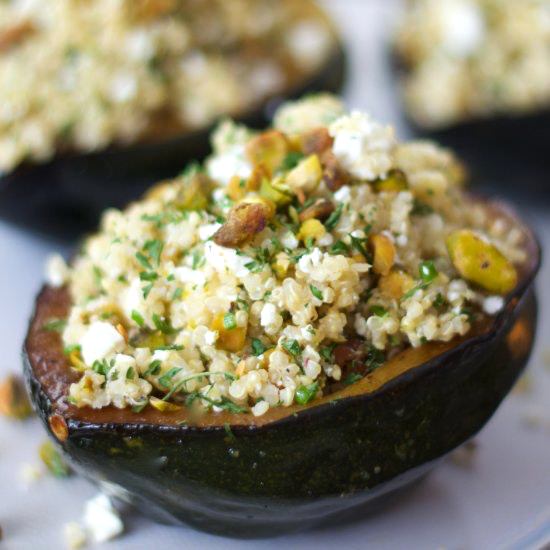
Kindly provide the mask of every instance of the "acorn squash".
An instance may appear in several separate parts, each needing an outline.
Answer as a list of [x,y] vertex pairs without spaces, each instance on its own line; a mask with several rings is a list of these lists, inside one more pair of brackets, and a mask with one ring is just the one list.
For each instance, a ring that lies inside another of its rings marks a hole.
[[[536,304],[532,286],[540,261],[540,250],[534,235],[517,221],[522,230],[529,260],[521,269],[516,287],[507,295],[504,309],[495,317],[479,322],[467,335],[447,343],[430,343],[418,348],[408,348],[353,385],[335,387],[331,393],[308,404],[273,408],[261,417],[227,412],[208,412],[196,420],[189,419],[185,406],[174,412],[162,412],[150,406],[140,412],[110,407],[97,410],[76,407],[66,401],[68,387],[79,375],[68,365],[59,334],[43,328],[48,319],[65,317],[72,303],[66,288],[45,287],[39,295],[24,347],[24,369],[34,405],[51,436],[56,440],[76,470],[95,481],[119,488],[120,496],[164,521],[183,521],[203,530],[236,536],[274,535],[314,525],[367,503],[412,482],[432,467],[436,461],[479,431],[505,397],[528,360],[533,343],[536,325]],[[510,216],[503,206],[492,204],[488,207]]]

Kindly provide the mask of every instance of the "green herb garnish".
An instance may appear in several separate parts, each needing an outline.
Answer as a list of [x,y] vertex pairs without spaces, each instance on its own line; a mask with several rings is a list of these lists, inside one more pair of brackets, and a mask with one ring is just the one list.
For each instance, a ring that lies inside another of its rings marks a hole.
[[143,377],[151,376],[155,376],[156,375],[160,372],[161,366],[161,361],[159,360],[155,360],[150,363],[148,369],[143,373]]
[[290,170],[297,166],[299,162],[303,159],[305,155],[303,153],[295,151],[290,151],[285,157],[281,165],[281,170],[286,171]]
[[234,313],[230,312],[226,312],[224,316],[223,321],[223,325],[225,330],[232,330],[236,328],[237,328],[237,324],[236,319]]
[[63,319],[52,318],[45,323],[42,327],[43,330],[53,332],[57,332],[59,333],[63,331],[67,323],[67,321]]
[[376,316],[380,317],[384,317],[388,315],[388,311],[383,307],[379,305],[374,305],[370,307],[370,309],[371,313]]
[[293,339],[287,339],[282,342],[282,344],[283,348],[289,352],[295,358],[300,356],[302,351],[300,346],[297,340]]
[[169,321],[168,321],[163,317],[161,317],[157,314],[153,314],[152,319],[154,324],[157,329],[164,334],[173,334],[178,331],[172,327]]
[[258,356],[262,355],[266,350],[267,349],[261,340],[257,339],[258,338],[253,338],[251,342],[252,351],[253,355]]
[[323,295],[321,290],[316,287],[312,285],[310,285],[310,290],[313,296],[318,299],[322,301],[323,301]]
[[348,374],[344,381],[345,386],[346,385],[350,385],[362,379],[364,377],[363,376],[357,373],[351,373],[349,374]]
[[306,386],[300,386],[296,391],[295,398],[295,402],[301,405],[305,405],[314,399],[319,389],[319,384],[316,382]]
[[178,367],[173,367],[158,379],[158,383],[162,386],[166,388],[170,388],[173,386],[172,385],[171,381],[173,377],[183,370],[182,368]]
[[342,203],[333,211],[325,222],[325,228],[329,231],[334,229],[338,223],[341,217],[343,210],[343,205]]
[[145,321],[142,315],[138,312],[136,310],[132,310],[131,314],[131,318],[138,326],[142,328],[145,324]]
[[419,274],[422,281],[429,284],[438,276],[438,272],[433,261],[432,260],[428,260],[420,263],[419,268]]

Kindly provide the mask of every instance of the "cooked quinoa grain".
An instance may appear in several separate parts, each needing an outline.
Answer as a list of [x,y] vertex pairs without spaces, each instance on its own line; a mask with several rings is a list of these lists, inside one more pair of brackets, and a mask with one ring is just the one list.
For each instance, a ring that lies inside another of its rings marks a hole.
[[[352,383],[370,372],[399,350],[431,341],[449,341],[470,331],[473,318],[496,314],[504,305],[503,295],[515,284],[515,266],[525,260],[520,244],[522,234],[505,220],[488,215],[483,206],[469,199],[462,189],[463,170],[452,154],[426,142],[398,143],[392,131],[361,112],[347,113],[338,101],[319,96],[284,106],[276,117],[277,128],[258,133],[226,120],[213,135],[213,155],[202,165],[189,166],[179,177],[153,187],[144,199],[130,205],[125,211],[109,210],[104,214],[100,232],[88,239],[68,270],[51,261],[52,283],[67,282],[74,303],[63,332],[64,345],[74,368],[82,372],[82,379],[70,387],[69,401],[80,407],[153,407],[167,412],[184,407],[264,414],[271,408],[312,402],[336,384]],[[345,183],[331,192],[327,169],[342,173]],[[312,131],[323,137],[316,153],[304,152],[304,144],[310,144]]]
[[113,143],[124,144],[143,139],[158,139],[208,124],[220,115],[243,113],[270,95],[280,93],[305,80],[325,63],[335,46],[335,35],[325,15],[312,1],[289,0],[124,0],[7,0],[0,3],[0,166],[0,173],[10,171],[25,161],[39,162],[49,159],[57,152],[68,150],[87,151],[101,149]]

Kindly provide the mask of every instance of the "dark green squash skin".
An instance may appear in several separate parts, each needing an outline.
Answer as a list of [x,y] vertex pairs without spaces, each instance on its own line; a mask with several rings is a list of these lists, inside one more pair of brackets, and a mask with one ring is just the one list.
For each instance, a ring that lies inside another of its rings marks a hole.
[[[350,509],[370,502],[387,492],[396,490],[423,475],[438,459],[477,433],[491,416],[526,364],[532,347],[536,323],[536,302],[531,289],[531,276],[496,320],[490,332],[470,339],[447,352],[393,379],[375,392],[305,409],[294,415],[261,427],[233,427],[229,433],[222,427],[201,429],[187,426],[85,423],[68,419],[69,436],[61,447],[76,469],[96,482],[108,482],[122,488],[121,497],[133,503],[148,515],[170,521],[183,521],[205,531],[240,537],[272,536],[326,522],[329,517],[348,515]],[[47,429],[52,405],[35,376],[28,356],[24,351],[26,376],[34,404]],[[522,353],[514,355],[508,335],[519,315],[527,328],[528,342]]]
[[[22,165],[12,172],[0,176],[0,217],[16,224],[69,241],[84,232],[94,228],[102,211],[110,207],[123,207],[130,201],[136,199],[155,182],[176,176],[188,162],[203,159],[210,151],[210,137],[214,124],[167,140],[150,143],[108,148],[97,152],[59,156],[47,163]],[[338,93],[344,84],[347,70],[347,57],[342,45],[338,44],[323,66],[304,82],[268,100],[236,120],[252,128],[264,128],[270,121],[277,106],[287,100],[296,99],[306,94],[323,91]]]

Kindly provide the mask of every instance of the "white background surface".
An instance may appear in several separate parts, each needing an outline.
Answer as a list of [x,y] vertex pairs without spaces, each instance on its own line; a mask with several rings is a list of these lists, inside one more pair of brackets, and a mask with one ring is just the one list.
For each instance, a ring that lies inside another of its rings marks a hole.
[[[550,368],[543,358],[550,349],[550,267],[547,261],[538,280],[541,315],[537,345],[529,368],[530,392],[511,394],[477,439],[478,448],[469,467],[460,466],[448,459],[423,483],[390,507],[360,522],[271,540],[240,541],[209,536],[184,527],[166,527],[149,522],[144,516],[126,516],[127,534],[104,547],[121,549],[176,548],[267,549],[284,547],[295,549],[317,548],[431,549],[540,548],[550,542]],[[0,523],[5,533],[0,547],[11,550],[65,548],[61,529],[67,521],[80,519],[84,502],[97,491],[85,481],[76,477],[62,482],[46,476],[30,487],[25,487],[19,471],[24,463],[37,463],[37,448],[45,437],[37,419],[24,423],[12,423],[0,418]],[[397,3],[389,1],[349,0],[326,0],[327,4],[346,33],[350,54],[350,79],[346,94],[350,105],[367,109],[380,119],[395,123],[404,138],[405,131],[399,120],[396,96],[390,89],[391,80],[385,64],[384,47],[394,21]],[[20,370],[20,347],[32,307],[33,296],[41,284],[43,261],[52,250],[70,251],[56,243],[0,222],[0,374]],[[538,231],[548,257],[550,253],[550,199],[532,205],[522,197],[521,207]],[[536,426],[527,426],[529,417],[537,419]]]

